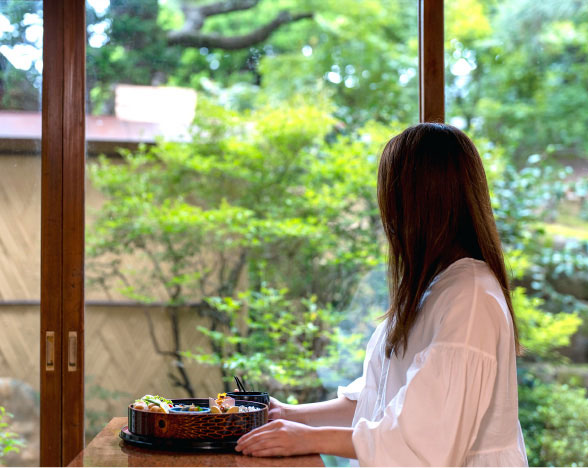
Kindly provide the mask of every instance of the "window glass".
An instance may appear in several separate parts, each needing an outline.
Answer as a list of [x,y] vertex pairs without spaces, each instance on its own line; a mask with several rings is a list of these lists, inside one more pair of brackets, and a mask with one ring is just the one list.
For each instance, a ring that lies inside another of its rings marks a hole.
[[588,349],[587,267],[588,255],[588,139],[586,135],[588,91],[586,87],[588,76],[588,5],[584,2],[562,1],[506,1],[463,0],[446,3],[445,28],[447,121],[463,129],[473,137],[484,158],[493,198],[493,208],[511,272],[515,307],[525,353],[519,360],[519,413],[531,466],[581,466],[588,458],[585,433],[588,429],[588,402],[586,398]]
[[86,424],[88,441],[111,417],[125,415],[128,403],[148,392],[169,397],[208,396],[234,388],[233,375],[240,375],[250,388],[267,391],[285,401],[313,401],[334,396],[337,385],[347,383],[360,372],[366,338],[388,303],[384,271],[385,256],[375,195],[377,154],[396,131],[418,120],[416,7],[411,0],[278,1],[234,2],[234,11],[218,11],[208,2],[140,0],[87,1],[88,187],[87,191]]
[[0,268],[0,465],[17,466],[39,466],[39,399],[40,381],[39,377],[40,275],[41,127],[41,107],[43,26],[42,1],[13,0],[0,2]]

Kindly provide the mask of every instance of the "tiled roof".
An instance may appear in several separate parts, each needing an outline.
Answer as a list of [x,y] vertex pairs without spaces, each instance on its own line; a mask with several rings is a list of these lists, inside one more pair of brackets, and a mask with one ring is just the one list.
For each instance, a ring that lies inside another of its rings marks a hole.
[[[112,152],[119,146],[131,147],[141,143],[154,143],[156,137],[165,134],[164,130],[158,123],[128,121],[120,119],[114,116],[99,116],[87,115],[86,120],[86,139],[88,143],[88,149],[89,153]],[[0,152],[38,152],[40,147],[41,129],[41,112],[13,111],[0,111]]]

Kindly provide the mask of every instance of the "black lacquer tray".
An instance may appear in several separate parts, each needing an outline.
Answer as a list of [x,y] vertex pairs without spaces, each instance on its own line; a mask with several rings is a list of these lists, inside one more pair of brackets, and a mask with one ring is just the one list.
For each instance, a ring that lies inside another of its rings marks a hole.
[[125,442],[139,447],[157,450],[178,451],[189,451],[187,452],[200,451],[233,452],[238,442],[234,441],[206,441],[187,439],[166,439],[162,438],[136,435],[132,433],[128,430],[128,426],[125,425],[121,430],[119,436]]

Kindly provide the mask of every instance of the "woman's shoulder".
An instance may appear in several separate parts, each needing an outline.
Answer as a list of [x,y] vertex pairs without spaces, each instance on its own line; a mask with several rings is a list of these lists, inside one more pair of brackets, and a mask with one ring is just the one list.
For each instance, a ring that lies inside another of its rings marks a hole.
[[431,286],[430,296],[434,297],[443,297],[444,300],[451,302],[462,301],[466,303],[471,303],[480,300],[493,300],[506,306],[502,289],[492,271],[487,264],[483,261],[471,258],[463,258],[453,263],[438,275]]
[[425,304],[426,312],[434,321],[436,330],[437,340],[455,343],[474,344],[488,352],[494,350],[496,344],[504,335],[509,335],[512,328],[509,310],[502,290],[492,271],[485,262],[469,258],[463,258],[454,263],[441,273],[432,288]]

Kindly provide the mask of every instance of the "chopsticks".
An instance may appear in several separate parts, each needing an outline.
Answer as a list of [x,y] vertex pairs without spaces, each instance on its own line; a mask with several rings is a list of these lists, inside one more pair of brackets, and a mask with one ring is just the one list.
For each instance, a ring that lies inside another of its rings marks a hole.
[[234,376],[234,379],[236,383],[239,390],[239,391],[243,392],[247,392],[244,385],[242,381],[238,376]]

